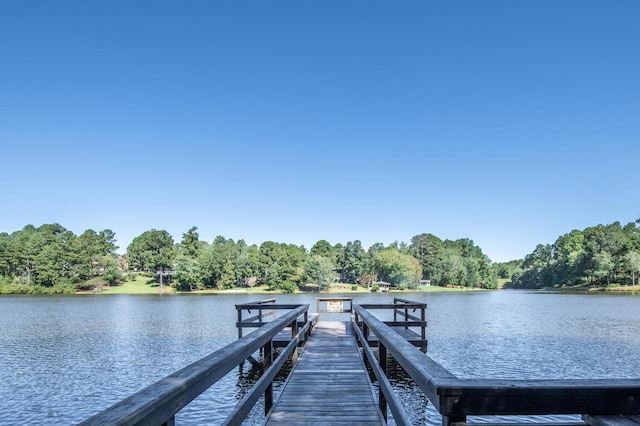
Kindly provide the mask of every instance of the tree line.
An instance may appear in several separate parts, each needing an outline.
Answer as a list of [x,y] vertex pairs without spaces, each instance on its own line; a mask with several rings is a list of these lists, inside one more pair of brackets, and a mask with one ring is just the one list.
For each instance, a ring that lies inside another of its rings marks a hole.
[[21,230],[9,234],[0,232],[0,290],[6,293],[70,293],[91,285],[95,278],[100,277],[100,281],[115,284],[122,276],[122,264],[116,253],[118,247],[115,243],[115,233],[108,229],[99,232],[88,230],[77,236],[59,224],[45,224],[37,228],[32,225],[27,225]]
[[366,249],[358,240],[333,245],[321,239],[308,250],[303,246],[269,241],[252,245],[219,236],[210,242],[201,240],[195,226],[185,232],[177,243],[167,231],[151,229],[134,238],[123,256],[118,255],[115,234],[110,228],[98,232],[90,229],[77,236],[59,224],[29,225],[12,233],[0,233],[0,293],[68,293],[96,288],[102,285],[115,285],[127,279],[131,271],[148,273],[156,277],[161,284],[170,284],[183,291],[212,288],[219,289],[265,285],[274,290],[293,291],[310,285],[325,288],[334,281],[368,286],[383,281],[402,289],[415,289],[424,279],[432,285],[495,288],[499,278],[507,282],[507,288],[535,288],[583,285],[596,286],[636,285],[640,269],[640,220],[623,225],[618,222],[575,230],[561,236],[552,244],[540,244],[523,259],[494,264],[471,239],[442,240],[432,234],[425,233],[414,236],[409,243],[395,242],[387,246],[378,242]]
[[431,285],[449,285],[490,288],[496,288],[496,267],[471,239],[443,240],[431,234],[418,234],[409,243],[395,242],[387,246],[379,242],[366,249],[359,240],[332,245],[325,240],[318,241],[309,250],[299,245],[267,241],[257,246],[219,236],[210,242],[201,240],[195,226],[185,232],[177,243],[166,230],[151,229],[134,238],[123,256],[118,255],[114,232],[108,229],[101,231],[88,230],[77,236],[59,224],[46,224],[39,227],[29,225],[13,233],[0,233],[0,291],[8,293],[73,292],[102,285],[115,285],[127,278],[132,270],[156,276],[161,286],[169,284],[182,291],[212,288],[219,289],[265,285],[270,289],[289,292],[310,287],[326,288],[334,281],[371,286],[382,281],[401,289],[416,289],[422,280],[428,280]]
[[599,286],[635,285],[640,271],[640,219],[622,226],[619,221],[608,225],[601,224],[580,230],[574,230],[557,238],[553,244],[539,244],[532,253],[527,255],[523,260],[501,264],[497,269],[498,275],[504,278],[510,277],[511,281],[508,286],[512,288],[534,288],[574,286],[578,285]]

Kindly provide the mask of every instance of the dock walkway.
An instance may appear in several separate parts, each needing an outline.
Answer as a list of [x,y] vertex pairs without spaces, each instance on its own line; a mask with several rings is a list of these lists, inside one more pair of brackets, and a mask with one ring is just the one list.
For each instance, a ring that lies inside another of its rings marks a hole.
[[[267,425],[318,425],[322,424],[383,425],[389,412],[398,426],[408,426],[413,423],[387,377],[387,360],[391,358],[407,373],[441,415],[443,426],[467,426],[467,416],[534,416],[552,414],[582,414],[584,426],[627,426],[640,424],[640,379],[553,379],[515,380],[495,378],[459,378],[427,355],[425,304],[394,297],[394,304],[354,304],[346,309],[343,304],[352,298],[319,299],[327,304],[327,309],[318,308],[318,313],[351,313],[351,322],[321,321],[309,311],[309,304],[276,304],[274,299],[237,305],[238,340],[163,378],[82,422],[81,426],[122,425],[173,425],[178,412],[247,359],[259,364],[252,356],[260,351],[264,354],[262,375],[237,403],[222,425],[241,426],[257,402],[263,398]],[[273,382],[289,360],[294,365],[274,405]],[[378,391],[374,393],[360,353],[360,346],[372,373],[376,378]],[[382,321],[371,310],[382,310],[393,312],[393,320]],[[278,345],[282,348],[275,360],[273,348]],[[243,335],[243,328],[253,328],[253,332]],[[378,357],[369,348],[373,346],[378,347]],[[411,328],[421,330],[412,334]]]
[[349,323],[336,321],[321,321],[314,327],[313,336],[308,342],[277,401],[268,415],[266,425],[296,424],[301,425],[325,424],[380,425],[384,424],[377,406],[366,371]]

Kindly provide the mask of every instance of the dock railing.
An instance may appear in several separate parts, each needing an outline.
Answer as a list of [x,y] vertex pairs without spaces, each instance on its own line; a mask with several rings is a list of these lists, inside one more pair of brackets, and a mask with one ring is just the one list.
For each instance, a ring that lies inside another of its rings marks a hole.
[[[309,305],[291,305],[290,310],[278,318],[264,324],[258,329],[234,342],[149,386],[79,424],[87,425],[174,425],[176,414],[197,397],[258,350],[262,349],[264,353],[264,373],[237,405],[223,424],[228,425],[240,425],[264,392],[266,414],[273,404],[273,380],[290,355],[294,365],[297,361],[297,352],[298,344],[307,333],[311,323],[305,321],[303,326],[299,328],[299,317],[307,315]],[[291,327],[291,340],[273,362],[273,338],[287,327]]]
[[[401,335],[377,318],[362,305],[354,303],[354,312],[362,320],[358,323],[353,319],[354,326],[363,328],[355,332],[364,339],[364,328],[375,334],[379,343],[380,370],[384,370],[387,354],[392,356],[424,393],[441,415],[443,426],[466,424],[466,417],[470,415],[496,416],[519,415],[582,414],[583,418],[598,415],[640,415],[640,379],[551,380],[466,379],[457,377],[404,339]],[[387,385],[380,382],[384,397],[389,399]],[[396,408],[390,403],[394,417]],[[386,408],[386,402],[381,402]]]
[[[273,307],[277,299],[272,298],[241,304],[235,304],[238,320],[236,325],[238,329],[238,338],[243,337],[243,329],[246,328],[260,327],[265,322],[264,319],[270,316],[274,319],[276,318],[276,311]],[[253,311],[258,313],[256,315],[246,318],[243,317],[245,309],[250,315]]]
[[[426,314],[427,304],[422,302],[413,301],[400,298],[394,298],[393,303],[379,304],[372,304],[370,303],[358,305],[362,308],[368,310],[374,310],[393,311],[393,321],[383,321],[384,324],[393,328],[395,332],[401,334],[407,342],[419,348],[422,352],[426,353],[427,349],[426,326],[427,328]],[[366,324],[363,325],[360,319],[359,313],[356,309],[354,312],[356,322],[362,329],[366,341],[371,345],[376,346],[378,340],[376,336],[370,336],[369,329]]]
[[347,297],[327,297],[323,298],[316,298],[316,311],[319,315],[323,313],[352,313],[353,298]]
[[[242,304],[236,304],[237,318],[236,326],[238,331],[238,339],[243,337],[245,328],[251,329],[260,327],[278,318],[278,311],[289,311],[299,306],[299,304],[277,304],[275,298],[271,298]],[[298,328],[302,327],[311,320],[311,327],[313,327],[317,321],[315,314],[311,314],[307,311],[298,322]],[[283,340],[281,335],[274,339],[274,344],[279,347],[288,344],[288,337]],[[307,332],[301,342],[307,339],[312,329],[308,328]],[[249,361],[255,364],[254,360],[250,356]],[[252,316],[246,317],[244,312]]]

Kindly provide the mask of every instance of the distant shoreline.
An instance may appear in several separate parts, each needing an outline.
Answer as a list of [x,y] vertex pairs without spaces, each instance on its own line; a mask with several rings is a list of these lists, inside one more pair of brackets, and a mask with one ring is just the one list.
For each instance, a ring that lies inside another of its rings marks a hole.
[[593,287],[581,285],[582,286],[560,287],[546,287],[539,289],[531,289],[546,292],[571,293],[609,293],[630,294],[640,293],[640,285],[630,286],[621,286],[617,285],[611,286],[595,286]]
[[[334,286],[328,291],[315,292],[311,291],[297,291],[293,293],[287,293],[281,290],[270,290],[265,287],[222,289],[211,289],[188,291],[177,291],[172,287],[166,285],[161,294],[158,286],[148,286],[142,287],[138,285],[135,290],[125,284],[122,285],[107,287],[97,291],[81,291],[74,293],[80,295],[138,294],[150,294],[201,295],[230,295],[235,294],[258,295],[264,296],[286,294],[318,294],[322,295],[339,294],[368,294],[372,293],[364,287],[357,286],[357,290],[352,290],[352,285],[348,284],[339,284]],[[466,292],[488,291],[486,289],[474,288],[449,288],[437,286],[431,286],[413,290],[391,290],[388,294],[419,293]]]

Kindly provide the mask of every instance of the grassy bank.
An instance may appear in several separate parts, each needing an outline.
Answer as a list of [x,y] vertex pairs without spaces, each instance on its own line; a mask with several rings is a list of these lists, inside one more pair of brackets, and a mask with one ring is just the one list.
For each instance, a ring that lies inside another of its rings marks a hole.
[[636,286],[628,285],[610,284],[605,286],[600,286],[578,285],[573,286],[551,287],[546,287],[541,290],[553,292],[565,292],[569,293],[574,292],[586,292],[590,293],[605,292],[610,293],[631,294],[640,292],[640,285],[634,285]]
[[[160,287],[154,278],[150,278],[141,276],[136,276],[134,280],[130,281],[126,281],[118,285],[113,286],[103,287],[97,291],[88,292],[88,293],[99,294],[160,294]],[[162,290],[162,294],[175,294],[176,292],[174,288],[165,284]]]
[[[104,287],[97,291],[83,292],[81,294],[160,294],[159,284],[152,278],[137,276],[134,280],[124,282],[119,285]],[[190,292],[176,292],[173,287],[165,285],[161,294],[175,294],[179,293],[188,294],[248,294],[265,295],[282,294],[283,292],[279,290],[271,290],[266,286],[258,286],[247,288],[241,288],[218,290],[220,289],[209,289]],[[336,283],[331,285],[330,290],[321,292],[323,294],[339,293],[343,294],[348,293],[371,293],[366,287],[343,283]],[[419,290],[408,290],[404,291],[392,290],[391,293],[416,292],[454,292],[477,291],[481,289],[461,288],[448,288],[436,286],[423,287]],[[295,293],[307,293],[299,290]]]

